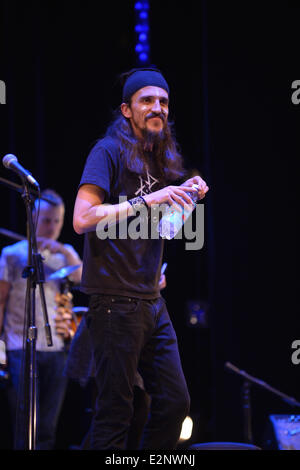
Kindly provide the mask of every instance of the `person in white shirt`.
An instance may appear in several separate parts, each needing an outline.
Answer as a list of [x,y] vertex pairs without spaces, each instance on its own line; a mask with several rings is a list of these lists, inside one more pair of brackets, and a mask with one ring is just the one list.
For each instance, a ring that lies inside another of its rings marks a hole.
[[[38,288],[36,295],[36,317],[35,322],[38,333],[36,343],[37,389],[37,430],[36,449],[53,449],[55,442],[55,435],[58,418],[66,391],[67,379],[63,374],[66,357],[65,343],[70,337],[70,329],[67,321],[63,320],[61,309],[58,308],[57,297],[60,293],[60,280],[47,281],[48,276],[65,266],[76,265],[80,266],[69,277],[72,282],[79,283],[81,278],[82,263],[78,254],[71,245],[62,243],[58,241],[64,222],[65,207],[62,199],[54,190],[44,190],[41,195],[54,203],[51,204],[42,199],[40,203],[40,209],[36,232],[38,251],[42,256],[46,282],[44,288],[47,310],[52,337],[52,346],[48,346],[44,330],[44,318]],[[0,259],[0,334],[6,345],[7,365],[10,378],[10,382],[7,388],[15,437],[15,449],[26,447],[22,428],[17,432],[15,419],[20,398],[19,392],[24,371],[23,338],[24,332],[25,301],[27,280],[21,276],[28,263],[28,240],[24,240],[3,248]],[[33,215],[37,214],[37,202],[36,200]]]

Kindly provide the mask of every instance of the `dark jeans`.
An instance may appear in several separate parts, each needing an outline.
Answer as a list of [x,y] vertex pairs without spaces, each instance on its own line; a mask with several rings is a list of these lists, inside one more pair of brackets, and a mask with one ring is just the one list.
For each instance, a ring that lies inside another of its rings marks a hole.
[[[59,416],[65,395],[67,383],[67,378],[63,376],[63,371],[66,358],[66,353],[62,351],[56,352],[48,352],[36,351],[36,370],[37,374],[36,387],[36,412],[37,416],[36,431],[36,449],[41,450],[54,449],[56,428]],[[8,398],[10,404],[15,438],[15,449],[21,449],[26,448],[27,443],[25,441],[26,429],[24,429],[24,406],[22,385],[22,381],[24,370],[24,364],[22,361],[23,350],[17,350],[7,352],[9,372],[11,380],[10,386],[7,388]],[[18,393],[20,389],[22,392],[18,402]]]
[[142,449],[175,449],[177,444],[182,423],[188,412],[190,399],[182,369],[175,332],[168,314],[164,299],[146,300],[118,296],[92,295],[90,301],[89,310],[86,316],[86,321],[90,332],[95,362],[95,375],[98,391],[95,414],[91,425],[91,448],[96,449],[125,449],[129,429],[133,413],[133,393],[136,370],[143,376],[145,388],[151,397],[151,410],[142,441]]

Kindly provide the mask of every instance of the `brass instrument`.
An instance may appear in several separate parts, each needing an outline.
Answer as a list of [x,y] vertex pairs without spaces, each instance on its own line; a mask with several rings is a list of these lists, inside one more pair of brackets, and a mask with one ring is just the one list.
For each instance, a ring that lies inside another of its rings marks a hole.
[[57,313],[55,319],[57,333],[63,336],[64,340],[68,343],[73,338],[81,320],[83,312],[77,313],[73,304],[73,297],[71,290],[72,283],[68,277],[71,273],[80,267],[80,265],[76,265],[72,266],[64,267],[48,276],[48,280],[61,280],[61,286],[60,293],[56,293],[55,299],[57,306]]

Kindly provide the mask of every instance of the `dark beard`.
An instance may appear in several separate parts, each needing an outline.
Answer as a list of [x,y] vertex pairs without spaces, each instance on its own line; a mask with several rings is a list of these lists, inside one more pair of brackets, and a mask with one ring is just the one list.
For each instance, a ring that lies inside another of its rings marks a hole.
[[150,151],[154,150],[155,147],[159,148],[162,144],[166,142],[166,138],[165,131],[163,128],[160,132],[151,131],[146,128],[142,129],[142,141],[145,151]]
[[164,155],[167,149],[167,138],[166,133],[164,129],[158,132],[150,131],[147,129],[142,129],[142,136],[141,143],[144,153],[154,155],[160,156]]
[[166,160],[167,144],[168,139],[166,133],[164,129],[158,132],[149,131],[148,129],[143,129],[142,132],[141,147],[142,145],[141,153],[148,169],[158,176],[162,177],[163,173],[163,168]]

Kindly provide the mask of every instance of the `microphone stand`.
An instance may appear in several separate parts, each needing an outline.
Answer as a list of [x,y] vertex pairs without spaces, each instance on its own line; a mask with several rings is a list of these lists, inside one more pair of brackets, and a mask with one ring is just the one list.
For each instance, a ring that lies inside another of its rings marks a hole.
[[[43,284],[45,280],[42,257],[37,250],[37,244],[32,214],[33,200],[32,195],[40,197],[39,191],[35,191],[31,189],[26,179],[22,177],[23,187],[22,187],[0,177],[0,182],[8,186],[21,193],[25,205],[27,220],[28,263],[27,267],[23,270],[22,277],[27,279],[25,307],[26,333],[27,331],[25,354],[26,359],[25,368],[27,374],[28,384],[26,381],[25,402],[25,417],[28,422],[27,430],[28,434],[27,439],[28,450],[35,450],[36,446],[36,381],[37,377],[36,370],[36,351],[37,329],[35,320],[36,306],[35,302],[36,286],[38,285],[39,289],[44,320],[44,325],[47,345],[52,347],[52,341],[51,328],[49,322]],[[44,196],[42,199],[47,200]]]
[[242,390],[243,405],[244,421],[244,437],[246,442],[251,444],[253,443],[252,424],[252,415],[251,406],[250,391],[250,387],[251,383],[248,380],[244,380]]
[[252,430],[252,415],[251,411],[250,388],[251,384],[255,384],[269,391],[278,396],[284,401],[290,405],[300,407],[300,403],[294,398],[287,395],[272,387],[265,382],[250,375],[244,371],[239,369],[230,362],[226,362],[225,367],[244,378],[242,390],[243,394],[243,401],[244,423],[244,435],[245,441],[251,444],[253,443]]
[[22,197],[25,204],[27,219],[28,262],[28,266],[23,270],[23,278],[27,278],[27,282],[25,308],[25,317],[27,321],[26,362],[27,368],[29,375],[27,412],[28,426],[28,449],[33,451],[36,447],[36,381],[37,377],[36,372],[36,351],[37,329],[35,321],[36,306],[35,301],[35,290],[38,283],[41,297],[41,302],[44,318],[46,339],[48,346],[52,346],[52,341],[51,330],[48,318],[46,303],[43,286],[45,279],[41,255],[37,251],[37,245],[34,226],[32,216],[32,209],[33,201],[31,197],[27,182],[24,179],[24,190]]

